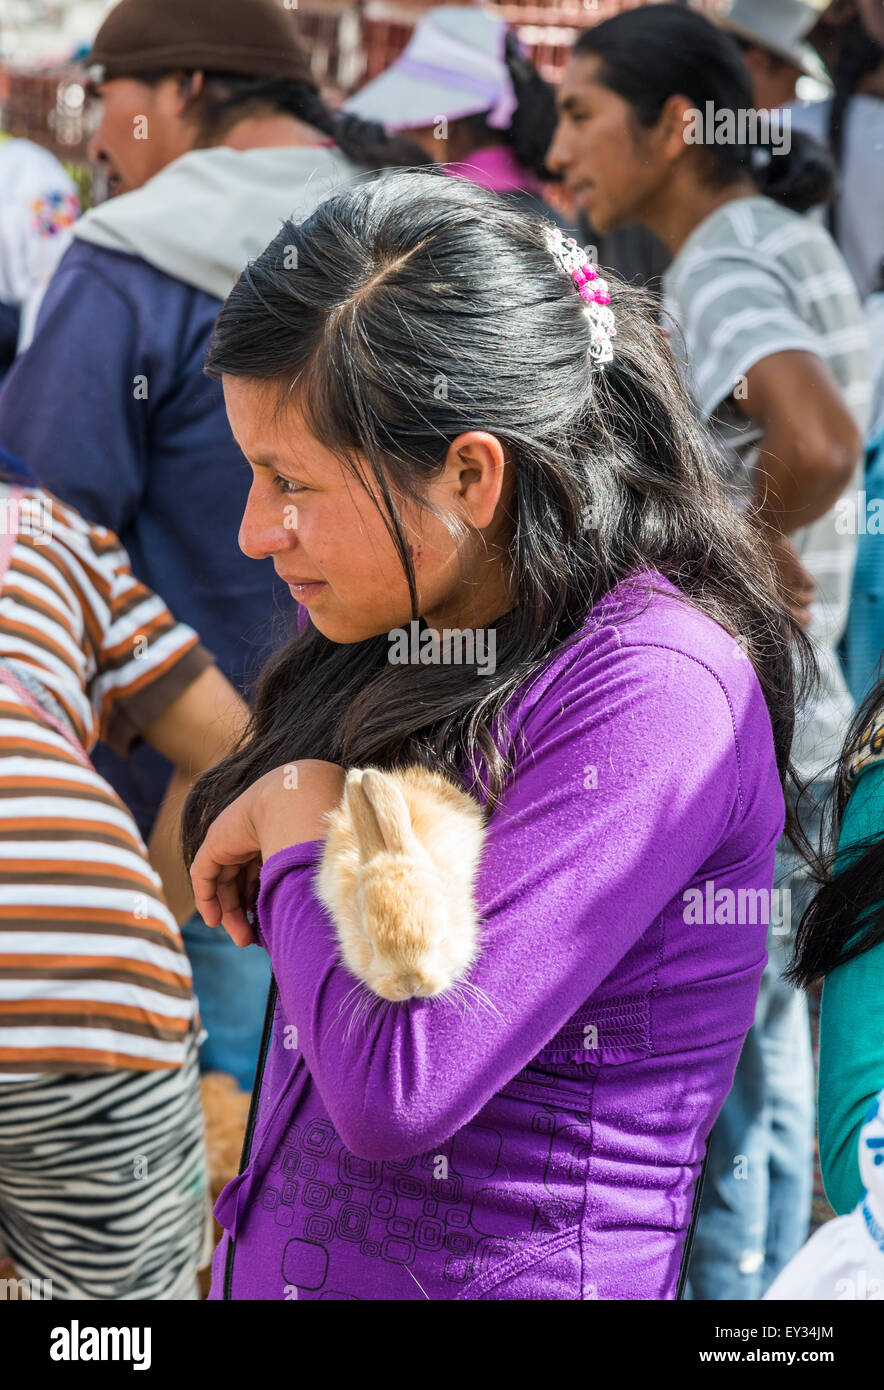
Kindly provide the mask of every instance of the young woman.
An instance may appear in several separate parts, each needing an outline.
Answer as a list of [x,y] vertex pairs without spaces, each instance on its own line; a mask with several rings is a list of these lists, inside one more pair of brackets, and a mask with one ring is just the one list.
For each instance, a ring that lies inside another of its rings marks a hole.
[[[55,494],[119,536],[141,578],[200,633],[225,675],[244,691],[282,635],[269,620],[287,596],[268,566],[249,565],[236,546],[236,532],[246,494],[245,469],[227,423],[220,389],[202,373],[212,326],[244,263],[259,253],[286,217],[308,212],[339,184],[382,166],[420,161],[421,151],[403,139],[389,140],[380,128],[330,111],[320,98],[288,12],[274,0],[121,0],[105,17],[89,54],[88,69],[102,112],[90,149],[117,194],[78,221],[74,241],[47,291],[33,343],[12,369],[0,398],[0,444],[27,461]],[[269,976],[262,952],[239,954],[194,916],[182,928],[209,1034],[202,1065],[232,1073],[246,1089],[252,1085]],[[101,747],[97,765],[133,811],[143,835],[148,836],[172,769],[149,747],[123,762]]]
[[[794,756],[802,781],[818,784],[804,807],[807,833],[814,838],[819,806],[828,792],[827,770],[836,762],[853,708],[836,652],[848,611],[857,535],[839,522],[834,504],[857,478],[870,386],[860,305],[843,260],[825,229],[798,213],[823,197],[830,181],[825,153],[787,127],[760,144],[746,119],[753,106],[750,76],[732,40],[695,11],[664,4],[631,10],[582,34],[559,92],[561,120],[549,157],[601,230],[636,221],[657,233],[674,256],[663,278],[664,318],[697,410],[711,428],[729,491],[774,548],[782,590],[814,643],[821,678],[796,727]],[[699,1298],[755,1300],[806,1238],[812,1192],[813,1074],[806,1000],[780,980],[788,921],[771,933],[771,960],[760,990],[757,1018],[712,1142],[690,1286]],[[801,860],[784,844],[776,879],[796,922],[814,890]],[[748,1174],[735,1180],[733,1154],[748,1155]]]
[[224,755],[242,726],[245,708],[189,627],[176,623],[160,599],[136,580],[118,540],[28,481],[0,481],[0,1036],[0,1237],[20,1277],[48,1282],[55,1300],[196,1298],[196,1273],[202,1250],[207,1187],[197,1070],[196,1003],[181,937],[133,819],[87,756],[100,736],[124,756],[143,739],[171,760],[186,782]]
[[821,886],[799,928],[790,977],[804,989],[823,979],[821,1015],[818,1108],[820,1165],[829,1202],[839,1215],[854,1210],[863,1192],[858,1161],[859,1134],[872,1102],[884,1082],[884,1038],[880,1021],[884,1012],[884,882],[884,682],[878,682],[858,712],[847,737],[839,769],[833,831],[838,835],[837,850],[824,866]]
[[[251,732],[238,752],[196,785],[185,820],[198,904],[242,943],[251,940],[247,881],[263,860],[256,922],[280,991],[245,1169],[215,1205],[226,1234],[216,1255],[212,1298],[510,1299],[673,1298],[706,1136],[731,1081],[764,964],[765,924],[723,925],[739,891],[769,892],[792,725],[790,628],[765,554],[721,493],[667,350],[637,290],[615,289],[610,319],[538,221],[474,185],[428,173],[403,173],[330,199],[300,226],[289,224],[239,280],[220,317],[209,363],[223,383],[231,425],[254,474],[239,540],[252,557],[270,556],[304,613],[304,630],[265,673]],[[443,772],[487,807],[487,834],[476,891],[482,925],[479,957],[469,976],[477,1007],[465,1016],[456,998],[414,999],[368,1012],[313,888],[328,812],[339,802],[345,768],[368,766],[421,765]],[[465,665],[391,663],[391,637],[414,621],[424,630],[478,629],[495,638],[494,672]],[[297,246],[298,271],[285,270],[284,246]]]

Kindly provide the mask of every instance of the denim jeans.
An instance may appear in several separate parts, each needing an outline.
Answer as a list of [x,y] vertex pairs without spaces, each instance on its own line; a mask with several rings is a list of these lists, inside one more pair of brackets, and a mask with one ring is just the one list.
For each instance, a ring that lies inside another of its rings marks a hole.
[[[785,934],[772,919],[768,942],[768,962],[761,981],[754,1023],[745,1040],[732,1088],[713,1127],[707,1147],[706,1175],[685,1295],[688,1299],[757,1301],[808,1237],[812,1199],[815,1095],[808,1007],[805,995],[784,982],[780,973],[789,963],[797,925],[815,890],[803,862],[784,839],[778,847],[774,881],[777,889],[791,891],[791,930]],[[818,843],[821,801],[830,789],[826,783],[813,787],[814,808],[801,814],[802,824],[813,846]]]
[[224,1071],[234,1077],[242,1088],[251,1090],[254,1080],[271,971],[268,954],[260,946],[237,947],[222,928],[209,928],[196,912],[181,928],[182,938],[191,964],[202,1023],[207,1035],[200,1049],[200,1071]]

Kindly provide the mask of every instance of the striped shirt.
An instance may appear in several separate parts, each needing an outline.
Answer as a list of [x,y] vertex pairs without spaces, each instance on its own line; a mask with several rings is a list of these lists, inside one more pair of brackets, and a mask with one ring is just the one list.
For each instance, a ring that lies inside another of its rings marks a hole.
[[40,489],[28,489],[17,503],[1,484],[0,511],[10,561],[0,584],[0,1081],[28,1079],[47,1073],[99,1073],[117,1069],[150,1070],[181,1067],[195,1012],[190,965],[131,814],[90,763],[86,752],[102,737],[123,755],[132,749],[144,729],[212,662],[193,630],[175,621],[162,601],[133,577],[127,557],[112,532],[86,523],[76,512]]
[[[855,287],[842,257],[828,233],[812,218],[802,217],[759,195],[730,201],[709,215],[689,236],[663,277],[663,313],[670,340],[702,419],[709,424],[719,445],[726,480],[738,505],[746,506],[754,492],[754,467],[763,430],[743,414],[738,405],[747,372],[766,357],[792,349],[811,353],[825,360],[862,432],[866,429],[871,393],[866,331]],[[836,650],[846,623],[857,544],[856,529],[841,525],[837,506],[823,517],[791,536],[817,587],[808,629],[821,671],[819,688],[798,719],[792,755],[800,777],[818,778],[838,757],[853,709]],[[859,463],[856,477],[845,491],[855,494],[861,476]]]

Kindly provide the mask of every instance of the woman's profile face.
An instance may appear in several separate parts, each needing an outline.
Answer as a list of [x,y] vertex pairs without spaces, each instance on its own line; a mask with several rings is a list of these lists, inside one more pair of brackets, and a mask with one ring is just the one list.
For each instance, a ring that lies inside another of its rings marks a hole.
[[[252,482],[239,533],[239,548],[252,559],[270,558],[295,600],[306,606],[315,627],[333,642],[352,643],[407,625],[413,615],[408,587],[399,553],[373,497],[379,495],[372,473],[366,468],[366,488],[340,460],[312,436],[294,403],[279,410],[277,385],[225,375],[222,380],[228,417],[235,438],[252,469]],[[452,443],[443,469],[426,490],[427,503],[458,515],[472,529],[468,540],[455,541],[444,522],[406,499],[399,506],[417,582],[420,614],[433,626],[476,626],[503,613],[501,566],[494,561],[498,532],[503,540],[502,496],[509,486],[504,452],[495,437],[472,431]],[[464,587],[464,568],[480,555],[478,582]]]
[[649,199],[657,196],[670,170],[661,142],[654,140],[654,131],[646,131],[638,124],[631,106],[599,80],[599,60],[590,56],[572,57],[557,93],[559,121],[546,161],[549,167],[560,174],[597,233],[606,234],[616,228],[642,221],[642,211]]

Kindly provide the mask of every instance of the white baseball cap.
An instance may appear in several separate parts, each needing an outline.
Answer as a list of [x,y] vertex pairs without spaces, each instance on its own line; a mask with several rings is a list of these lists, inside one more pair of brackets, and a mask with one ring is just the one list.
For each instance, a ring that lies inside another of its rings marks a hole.
[[443,117],[452,120],[489,111],[488,124],[497,129],[508,129],[517,103],[505,57],[506,24],[495,15],[473,6],[438,6],[418,21],[403,53],[380,75],[344,102],[344,110],[393,130],[427,127]]

